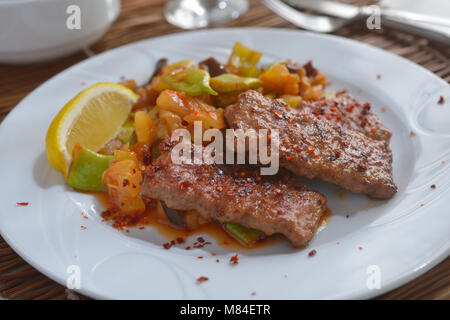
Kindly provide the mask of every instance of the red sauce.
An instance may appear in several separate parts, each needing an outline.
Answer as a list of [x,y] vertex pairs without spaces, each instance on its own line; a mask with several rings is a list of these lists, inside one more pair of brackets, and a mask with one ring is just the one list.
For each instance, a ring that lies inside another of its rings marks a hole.
[[[286,240],[282,235],[273,235],[268,237],[249,246],[242,245],[239,241],[232,237],[217,223],[212,222],[202,226],[194,230],[183,230],[175,227],[166,220],[158,219],[156,209],[150,208],[145,212],[135,216],[131,216],[126,226],[117,229],[126,229],[130,227],[135,227],[150,226],[153,228],[170,243],[172,241],[179,242],[176,240],[180,238],[184,239],[198,235],[206,235],[214,239],[217,244],[230,251],[238,251],[252,250],[271,246]],[[104,208],[111,207],[108,198],[107,193],[92,193]],[[325,226],[331,216],[331,212],[328,208],[319,222],[319,226]],[[114,221],[118,218],[122,218],[126,215],[120,214],[113,214],[108,217],[104,217],[105,221]],[[193,248],[191,243],[178,244],[177,246]]]

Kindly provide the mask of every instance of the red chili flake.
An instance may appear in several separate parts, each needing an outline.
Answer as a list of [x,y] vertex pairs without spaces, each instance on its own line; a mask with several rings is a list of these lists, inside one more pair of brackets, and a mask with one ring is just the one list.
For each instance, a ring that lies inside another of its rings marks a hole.
[[424,206],[423,202],[421,205],[420,203],[420,207],[424,207]]
[[88,217],[83,215],[84,220],[85,219],[88,219]]
[[125,187],[129,185],[130,183],[128,179],[124,179],[123,182],[122,186]]
[[182,237],[178,237],[176,240],[177,243],[179,244],[183,244],[185,241]]
[[292,158],[290,156],[286,156],[286,161],[290,161]]
[[411,130],[410,135],[412,137],[416,136],[416,134],[413,130],[412,132]]
[[196,258],[200,259],[203,259],[203,256],[199,256]]
[[251,295],[254,296],[256,295],[256,292],[252,292]]
[[436,189],[436,185],[434,184],[430,186],[430,188],[435,189]]
[[381,112],[386,112],[386,108],[382,107],[381,110]]
[[372,127],[374,128],[371,128],[371,132],[374,133],[376,132],[376,128]]
[[171,248],[171,244],[169,243],[165,243],[161,246],[163,246],[163,248],[167,250]]
[[379,74],[377,74],[377,79],[381,79],[381,75]]
[[83,230],[86,230],[88,228],[84,226],[81,226],[82,231]]
[[275,114],[277,118],[282,119],[282,115],[277,111],[274,111],[274,115]]
[[441,95],[438,101],[438,104],[444,104],[445,102],[445,98],[442,96]]
[[230,258],[230,263],[234,265],[240,264],[239,263],[239,258],[237,254],[233,256]]
[[199,283],[201,283],[209,280],[209,278],[204,276],[202,276],[198,278],[197,281]]
[[80,84],[82,85],[80,86],[85,86],[86,84],[85,80],[84,82],[83,80]]
[[444,160],[440,162],[442,163],[441,164],[445,165],[446,163],[446,161]]
[[363,247],[361,246],[358,247],[359,250],[363,250]]
[[192,248],[189,246],[188,246],[184,249],[189,250]]
[[218,259],[216,259],[216,262],[219,263],[221,261]]
[[315,159],[319,159],[320,157],[320,155],[315,155],[314,157]]
[[146,228],[142,226],[137,229],[143,230]]
[[18,202],[17,201],[16,206],[27,206],[30,204],[27,202]]
[[216,253],[212,252],[214,253],[211,253],[212,256],[216,256]]
[[346,109],[349,113],[350,112],[356,107],[353,105],[348,106]]
[[200,237],[198,237],[197,240],[198,242],[203,243],[205,242],[204,238]]
[[309,258],[310,257],[316,256],[314,255],[318,252],[314,249],[312,250],[308,253]]

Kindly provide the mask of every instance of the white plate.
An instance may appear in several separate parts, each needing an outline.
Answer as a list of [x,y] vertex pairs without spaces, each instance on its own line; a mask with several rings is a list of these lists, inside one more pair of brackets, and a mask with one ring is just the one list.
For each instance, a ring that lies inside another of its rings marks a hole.
[[[212,31],[185,33],[147,40],[116,49],[87,60],[65,71],[43,84],[20,103],[3,122],[0,129],[1,190],[0,226],[2,235],[23,258],[39,270],[64,285],[73,265],[79,266],[81,273],[81,293],[95,298],[206,299],[230,299],[369,298],[393,289],[430,269],[449,254],[450,209],[450,104],[437,105],[440,95],[450,99],[449,85],[436,76],[411,62],[370,46],[334,36],[279,29],[219,29]],[[286,57],[302,63],[312,58],[316,66],[327,74],[335,89],[346,88],[361,100],[371,102],[374,110],[393,131],[394,176],[400,192],[390,201],[373,201],[361,195],[346,193],[333,186],[315,181],[307,183],[327,195],[333,215],[326,228],[316,235],[308,248],[303,250],[293,249],[287,241],[264,249],[240,253],[240,265],[232,266],[227,262],[233,254],[216,245],[189,251],[180,248],[162,249],[161,243],[166,241],[151,228],[120,233],[101,220],[99,214],[102,209],[92,196],[76,192],[65,186],[63,177],[49,166],[44,152],[44,139],[48,125],[61,107],[83,88],[81,83],[92,84],[99,81],[117,81],[123,76],[145,82],[159,57],[168,57],[171,61],[188,58],[201,59],[213,56],[225,61],[235,40],[264,53],[263,64]],[[367,285],[377,274],[379,270],[381,289],[374,289]],[[209,281],[197,285],[196,280],[200,276],[209,276]],[[28,201],[30,206],[18,207],[16,202]],[[210,252],[216,252],[221,262],[216,263]],[[307,254],[312,248],[318,251],[311,259]],[[88,220],[82,218],[81,211],[88,213]]]

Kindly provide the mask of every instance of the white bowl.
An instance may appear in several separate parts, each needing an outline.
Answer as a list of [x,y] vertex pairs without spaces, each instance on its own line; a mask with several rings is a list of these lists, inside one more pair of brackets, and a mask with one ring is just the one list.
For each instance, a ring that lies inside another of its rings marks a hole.
[[[71,54],[94,43],[101,38],[119,14],[121,5],[120,0],[0,0],[0,63],[28,63],[48,60]],[[67,22],[76,20],[71,20],[75,12],[67,9],[72,5],[76,5],[80,10],[80,29],[73,29],[74,24],[69,28]]]

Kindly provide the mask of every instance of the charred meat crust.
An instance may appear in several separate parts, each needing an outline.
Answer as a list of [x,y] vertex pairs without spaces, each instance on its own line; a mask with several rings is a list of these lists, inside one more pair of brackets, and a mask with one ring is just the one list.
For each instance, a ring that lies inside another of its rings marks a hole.
[[310,191],[288,172],[283,170],[277,176],[259,176],[259,168],[241,165],[210,165],[176,164],[172,162],[169,151],[160,156],[146,172],[141,195],[148,198],[163,200],[168,207],[179,210],[196,210],[206,218],[226,222],[235,222],[262,231],[267,235],[276,234],[284,234],[296,248],[304,246],[310,241],[314,235],[320,220],[326,209],[326,198],[318,192]]
[[382,199],[390,199],[397,191],[392,175],[392,154],[387,140],[376,140],[367,136],[360,130],[356,130],[347,125],[322,117],[318,117],[312,112],[310,107],[305,107],[298,110],[290,108],[283,100],[279,99],[272,100],[264,97],[258,92],[250,90],[241,94],[235,104],[227,107],[224,114],[229,126],[234,129],[275,129],[279,131],[280,143],[280,166],[288,169],[296,174],[310,179],[317,178],[335,184],[353,192],[363,193],[373,198]]
[[298,107],[299,111],[310,112],[319,118],[323,117],[331,121],[338,122],[348,129],[358,131],[375,140],[386,140],[388,143],[393,133],[383,124],[375,114],[371,112],[371,105],[368,103],[361,103],[350,95],[345,93],[336,95],[336,98],[330,99],[322,98],[316,101],[301,101]]

